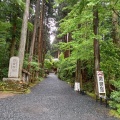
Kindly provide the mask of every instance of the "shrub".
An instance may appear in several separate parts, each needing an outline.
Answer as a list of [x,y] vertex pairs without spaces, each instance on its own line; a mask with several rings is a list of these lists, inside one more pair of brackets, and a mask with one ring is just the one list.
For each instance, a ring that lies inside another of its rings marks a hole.
[[110,108],[111,106],[114,110],[115,108],[120,115],[120,80],[118,81],[112,81],[112,84],[116,87],[116,91],[115,89],[111,94],[110,99],[111,97],[112,101],[110,101],[109,106],[110,104]]

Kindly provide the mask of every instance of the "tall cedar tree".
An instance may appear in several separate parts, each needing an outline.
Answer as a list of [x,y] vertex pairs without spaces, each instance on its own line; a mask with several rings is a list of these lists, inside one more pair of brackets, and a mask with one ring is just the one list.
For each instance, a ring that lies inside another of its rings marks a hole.
[[22,78],[22,71],[23,65],[24,55],[26,42],[27,30],[27,25],[28,21],[29,11],[30,0],[26,0],[26,4],[24,13],[23,18],[22,24],[21,35],[20,40],[19,53],[18,55],[20,60],[20,65],[19,68],[20,66],[19,71],[19,77]]

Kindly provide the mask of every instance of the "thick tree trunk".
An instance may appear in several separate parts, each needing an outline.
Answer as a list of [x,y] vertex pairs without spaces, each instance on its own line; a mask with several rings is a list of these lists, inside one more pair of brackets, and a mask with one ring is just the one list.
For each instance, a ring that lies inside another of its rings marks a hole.
[[[97,85],[97,80],[96,71],[99,71],[100,69],[100,55],[99,44],[99,40],[95,38],[94,39],[94,73],[95,85]],[[93,9],[93,30],[95,35],[98,35],[99,19],[98,16],[98,10],[97,6],[94,6]],[[97,88],[96,89],[97,91]]]
[[40,17],[40,27],[39,32],[38,45],[38,62],[42,64],[43,48],[43,28],[44,30],[43,26],[44,14],[44,2],[46,1],[42,0],[42,3]]
[[20,64],[19,68],[20,66],[19,71],[19,77],[22,78],[22,71],[23,65],[24,55],[26,42],[27,30],[27,25],[28,21],[29,11],[30,0],[26,0],[26,5],[23,17],[22,25],[21,34],[20,40],[19,53],[18,55],[20,60]]

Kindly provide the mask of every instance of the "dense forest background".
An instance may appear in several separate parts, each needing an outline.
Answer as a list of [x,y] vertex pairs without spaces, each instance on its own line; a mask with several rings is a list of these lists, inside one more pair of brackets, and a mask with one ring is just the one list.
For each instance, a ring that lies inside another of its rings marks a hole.
[[[15,0],[0,0],[0,64],[0,81],[3,77],[7,77],[9,62],[10,57],[15,56],[19,56],[22,62],[23,58],[23,65],[21,64],[21,69],[25,68],[28,72],[33,73],[38,70],[40,76],[42,77],[45,69],[50,70],[57,70],[58,77],[63,80],[68,82],[72,86],[75,82],[79,82],[80,84],[81,91],[86,91],[91,93],[95,93],[96,79],[96,71],[103,71],[105,80],[106,92],[107,96],[111,98],[110,106],[116,110],[120,115],[120,0],[57,0]],[[23,16],[27,16],[27,13],[25,13],[25,9],[28,4],[29,10],[29,15],[25,21]],[[26,20],[27,26],[27,31],[23,32],[23,23],[24,25]],[[50,44],[50,40],[51,36],[55,37],[53,42],[54,43]],[[59,59],[59,61],[52,61],[54,57]],[[21,45],[22,42],[24,45]],[[23,33],[23,37],[21,37]],[[23,46],[25,45],[25,49]]]

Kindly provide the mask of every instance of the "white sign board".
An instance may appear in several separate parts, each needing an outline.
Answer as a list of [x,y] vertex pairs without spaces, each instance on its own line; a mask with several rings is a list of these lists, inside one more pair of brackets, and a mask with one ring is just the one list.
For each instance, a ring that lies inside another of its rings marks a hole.
[[97,77],[98,89],[99,94],[102,93],[106,93],[104,80],[104,76],[103,71],[97,71]]
[[19,70],[19,58],[17,57],[11,57],[10,60],[9,64],[9,68],[8,77],[11,78],[18,78]]
[[75,82],[74,90],[76,91],[80,91],[80,83],[79,82]]

